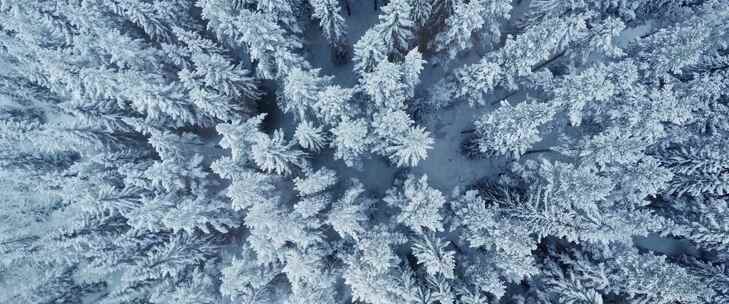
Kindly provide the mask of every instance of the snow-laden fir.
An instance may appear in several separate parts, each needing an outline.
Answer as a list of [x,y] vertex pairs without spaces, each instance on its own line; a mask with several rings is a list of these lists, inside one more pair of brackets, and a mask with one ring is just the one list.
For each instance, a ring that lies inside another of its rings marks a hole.
[[372,304],[678,304],[729,303],[729,56],[729,0],[0,0],[0,299],[0,303],[307,304],[363,303]]

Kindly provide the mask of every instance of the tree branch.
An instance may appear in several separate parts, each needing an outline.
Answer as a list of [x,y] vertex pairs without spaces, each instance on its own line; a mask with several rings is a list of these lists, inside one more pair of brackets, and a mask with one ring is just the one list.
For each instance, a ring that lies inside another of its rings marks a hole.
[[566,50],[564,50],[560,52],[544,62],[537,65],[532,68],[532,72],[535,72],[543,68],[560,58],[564,55],[566,54]]
[[548,149],[538,149],[526,151],[522,156],[524,156],[530,154],[547,153],[557,153],[557,152],[553,150],[546,148]]
[[507,99],[519,93],[519,91],[514,91],[500,98],[495,99],[495,100],[490,104],[495,105],[499,103],[503,100]]

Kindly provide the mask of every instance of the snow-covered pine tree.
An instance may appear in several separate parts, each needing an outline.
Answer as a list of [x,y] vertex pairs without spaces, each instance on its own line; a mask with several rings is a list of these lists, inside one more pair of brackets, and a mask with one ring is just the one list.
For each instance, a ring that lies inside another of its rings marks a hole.
[[[213,272],[209,269],[203,269],[201,267],[193,270],[190,280],[185,282],[177,283],[170,283],[165,286],[159,288],[161,290],[150,299],[152,303],[167,304],[172,304],[176,303],[185,304],[195,304],[193,303],[210,304],[219,303],[222,299],[214,280],[217,276],[218,272]],[[214,265],[211,263],[204,265],[210,268]]]
[[191,21],[188,15],[186,17],[184,3],[181,1],[155,2],[151,3],[137,0],[129,1],[109,1],[105,4],[111,11],[127,20],[143,30],[146,35],[153,39],[160,41],[170,41],[172,38],[172,31],[171,27],[178,24],[177,22]]
[[475,139],[475,143],[479,152],[485,154],[510,154],[517,159],[536,143],[543,139],[539,135],[539,128],[546,123],[552,120],[555,112],[549,104],[533,102],[525,102],[512,106],[506,101],[502,101],[501,105],[495,112],[484,114],[479,120],[475,122],[477,138]]
[[399,167],[406,166],[414,167],[422,160],[427,159],[428,151],[433,148],[434,140],[430,135],[430,132],[426,131],[424,127],[415,126],[408,129],[408,130],[403,136],[395,138],[393,144],[385,148],[386,153],[388,153],[391,161]]
[[413,128],[415,123],[405,110],[396,110],[394,111],[384,111],[373,114],[371,124],[373,128],[373,136],[377,138],[377,139],[372,148],[373,152],[382,154],[387,156],[387,149],[400,140]]
[[411,0],[409,3],[412,8],[411,13],[411,17],[414,23],[416,29],[421,29],[426,25],[430,18],[433,11],[433,2],[435,1],[429,0],[419,1],[415,0]]
[[331,292],[336,286],[336,277],[329,269],[326,256],[330,254],[330,250],[316,248],[312,248],[307,250],[288,250],[286,257],[286,264],[283,269],[291,286],[290,303],[311,304],[315,303],[330,304],[337,303],[336,292]]
[[315,127],[311,122],[307,121],[303,121],[298,124],[295,131],[294,136],[298,145],[305,149],[315,152],[320,151],[326,144],[326,138],[322,126]]
[[653,254],[639,253],[637,249],[618,243],[610,245],[589,246],[587,250],[558,253],[552,251],[544,271],[546,275],[537,285],[544,289],[537,292],[539,298],[563,302],[592,301],[601,302],[610,296],[628,301],[664,303],[671,303],[677,301],[688,303],[704,303],[713,297],[713,290],[705,286],[699,278],[678,265],[669,261],[666,256],[658,256]]
[[361,75],[365,73],[372,72],[377,65],[387,59],[388,54],[387,49],[377,29],[373,28],[366,31],[364,35],[354,44],[354,56],[353,58],[355,71]]
[[341,14],[340,0],[308,0],[314,10],[312,17],[319,19],[319,23],[322,31],[322,35],[326,38],[330,45],[334,55],[335,62],[339,63],[343,63],[349,60],[350,43],[347,37],[347,33],[345,21]]
[[469,49],[474,46],[473,40],[476,36],[480,40],[486,40],[490,42],[497,42],[500,37],[501,32],[499,27],[502,22],[509,19],[512,7],[511,1],[505,0],[476,0],[472,1],[457,1],[453,7],[454,13],[448,17],[446,21],[445,31],[439,33],[433,42],[435,46],[434,49],[440,52],[445,52],[451,60],[461,52]]
[[676,196],[689,195],[698,198],[709,196],[719,197],[729,193],[729,177],[726,172],[726,165],[725,156],[721,151],[726,139],[722,137],[709,137],[700,139],[696,138],[683,145],[673,145],[660,150],[659,153],[662,164],[673,172],[674,176],[670,183],[671,185],[667,192]]
[[[213,255],[216,248],[210,245],[205,238],[180,234],[170,236],[166,242],[154,246],[125,269],[119,280],[119,284],[111,287],[108,297],[100,303],[122,303],[126,301],[133,301],[146,298],[160,298],[165,287],[171,282],[188,280],[188,276],[193,275],[193,270],[201,266],[208,257]],[[160,285],[164,288],[156,288]],[[196,286],[197,289],[204,286]]]
[[[455,201],[450,204],[454,212],[453,216],[456,220],[454,228],[459,230],[459,242],[464,258],[457,262],[464,264],[464,268],[469,269],[463,274],[467,282],[476,288],[468,293],[478,296],[483,292],[489,293],[498,298],[504,295],[508,282],[518,282],[537,273],[536,262],[532,253],[537,247],[537,241],[533,238],[528,226],[508,216],[508,212],[502,213],[501,207],[508,207],[511,201],[518,198],[511,193],[504,190],[484,196],[480,195],[477,190],[470,190],[458,195]],[[469,253],[476,249],[479,253]]]
[[[201,7],[204,18],[208,20],[207,27],[217,35],[218,39],[234,46],[243,46],[247,48],[250,59],[256,63],[255,73],[263,79],[280,79],[287,75],[289,71],[295,68],[308,68],[308,63],[302,56],[296,53],[301,46],[299,39],[287,33],[276,21],[275,17],[260,11],[255,12],[245,9],[236,9],[235,1],[219,0],[198,1],[197,5]],[[279,7],[274,5],[271,9],[276,9]]]
[[372,97],[374,104],[374,109],[388,111],[402,110],[406,108],[406,100],[412,97],[409,93],[411,92],[403,81],[401,65],[394,63],[385,60],[379,63],[371,73],[364,74],[362,78],[363,85],[368,95]]
[[290,71],[286,76],[283,83],[282,97],[279,102],[284,112],[289,113],[293,113],[300,120],[305,120],[307,117],[307,112],[312,109],[319,99],[319,94],[332,82],[332,77],[328,76],[323,77],[319,76],[319,69],[303,70],[297,68]]
[[361,79],[364,89],[373,100],[375,104],[374,111],[390,110],[391,111],[405,109],[410,101],[414,96],[416,87],[420,81],[420,75],[426,62],[422,59],[422,55],[415,48],[406,55],[401,63],[394,63],[387,61],[382,61],[374,68],[372,72],[363,74]]
[[368,136],[369,132],[367,124],[364,119],[358,119],[356,120],[343,120],[336,127],[331,130],[332,136],[331,146],[335,148],[334,158],[343,160],[347,166],[354,167],[358,167],[364,155],[369,149],[372,140]]
[[323,192],[337,183],[338,179],[335,171],[324,167],[315,171],[309,168],[305,168],[306,177],[302,178],[296,177],[293,181],[295,185],[295,189],[299,194],[301,196],[308,196]]
[[433,236],[426,236],[415,242],[412,246],[413,255],[417,256],[418,264],[423,264],[428,274],[433,277],[441,275],[447,279],[454,279],[455,263],[455,251],[446,250],[446,248],[449,244],[441,239]]
[[412,17],[410,16],[412,8],[407,0],[393,0],[382,8],[382,13],[379,17],[379,23],[367,31],[354,46],[354,55],[355,69],[360,75],[370,72],[379,64],[388,59],[395,61],[401,61],[412,43],[414,36],[412,31],[413,25]]
[[343,88],[338,85],[330,85],[318,92],[317,99],[313,106],[313,110],[321,122],[328,125],[333,126],[337,125],[339,121],[352,120],[358,113],[357,109],[353,104],[352,99],[355,93],[355,89]]
[[379,22],[375,27],[380,37],[383,41],[386,54],[392,58],[399,59],[409,49],[414,37],[413,31],[413,23],[411,15],[412,8],[407,0],[391,0],[382,8],[382,12],[379,17]]
[[399,302],[405,300],[404,295],[403,284],[400,284],[399,279],[402,275],[402,271],[396,266],[400,263],[400,259],[395,253],[393,247],[402,244],[405,240],[403,236],[389,231],[383,226],[376,226],[369,230],[358,240],[357,245],[352,252],[339,255],[345,265],[342,276],[346,285],[351,289],[353,299],[373,304]]
[[393,188],[389,189],[387,195],[384,199],[390,206],[398,208],[400,212],[396,217],[396,221],[417,232],[421,232],[425,229],[432,231],[439,231],[443,230],[441,210],[445,203],[445,198],[441,192],[429,186],[427,181],[428,177],[424,175],[418,178],[413,175],[409,175],[403,182],[401,188]]
[[[513,200],[509,203],[512,216],[519,221],[526,220],[531,223],[524,226],[536,228],[535,234],[541,237],[551,235],[565,238],[573,242],[617,242],[630,243],[633,236],[646,236],[666,228],[669,223],[645,206],[647,202],[641,201],[623,200],[626,196],[617,196],[616,180],[609,177],[599,177],[600,171],[588,164],[584,164],[579,167],[559,162],[542,161],[539,165],[529,164],[527,166],[536,167],[537,178],[528,177],[526,182],[531,185],[525,197]],[[529,172],[524,168],[514,168],[518,171]]]
[[269,19],[274,21],[281,25],[286,30],[297,34],[302,32],[297,22],[297,16],[303,4],[301,1],[283,0],[258,0],[256,3],[256,10],[266,15]]
[[[251,147],[261,132],[259,130],[261,124],[266,116],[266,114],[259,114],[244,121],[240,120],[236,120],[229,123],[218,124],[215,129],[221,136],[219,146],[225,149],[230,149],[231,154],[228,160],[224,161],[237,163],[241,167],[249,161]],[[232,174],[220,174],[225,177]]]
[[418,162],[427,157],[427,151],[431,149],[434,142],[429,133],[424,128],[414,125],[414,122],[405,111],[410,105],[416,89],[424,63],[418,50],[412,50],[405,57],[403,62],[398,64],[383,60],[371,73],[365,73],[361,79],[364,91],[372,98],[374,104],[368,107],[372,113],[372,123],[373,135],[377,137],[371,151],[385,156],[398,166],[416,166]]
[[326,223],[332,227],[343,239],[350,239],[359,240],[359,236],[366,232],[368,218],[366,212],[368,208],[373,202],[364,195],[365,190],[363,184],[358,181],[354,181],[352,185],[347,189],[339,200],[332,204],[332,208],[327,217]]
[[[202,168],[203,157],[199,154],[201,141],[189,133],[182,136],[166,133],[156,133],[149,139],[162,159],[150,165],[137,182],[137,186],[144,186],[156,195],[143,198],[138,209],[131,210],[128,216],[129,223],[135,229],[148,229],[153,231],[157,229],[169,229],[174,232],[185,231],[191,234],[200,231],[207,234],[211,233],[211,228],[225,233],[230,229],[240,226],[238,215],[231,211],[228,203],[219,196],[212,192],[213,180]],[[152,227],[152,223],[162,227]]]
[[[614,55],[619,52],[613,38],[622,30],[622,24],[611,19],[590,28],[586,25],[591,15],[584,13],[558,18],[546,19],[537,26],[528,27],[524,32],[516,36],[508,36],[504,46],[485,55],[479,63],[468,65],[458,69],[435,85],[431,91],[434,98],[431,102],[437,107],[442,107],[462,98],[473,104],[481,104],[485,95],[492,92],[498,87],[511,91],[516,91],[525,79],[539,80],[541,76],[539,72],[553,62],[561,58],[565,60],[582,60],[591,53]],[[526,82],[531,84],[536,81]]]
[[177,73],[197,107],[214,114],[216,118],[227,121],[232,119],[242,108],[250,113],[255,105],[245,104],[241,108],[237,104],[241,98],[255,100],[261,95],[253,78],[249,76],[249,72],[238,65],[233,64],[230,59],[221,54],[221,49],[212,41],[201,37],[197,33],[175,28],[176,38],[186,44],[187,49],[181,51],[189,54],[179,55],[185,60],[180,63],[185,67]]
[[244,247],[240,255],[229,262],[221,271],[222,276],[221,279],[220,291],[223,296],[228,298],[232,301],[241,301],[246,303],[257,304],[269,303],[275,294],[275,279],[281,272],[283,268],[281,264],[275,263],[267,265],[263,265],[257,260],[254,252],[249,247]]
[[286,141],[282,130],[275,130],[272,137],[260,132],[255,138],[255,142],[251,148],[251,158],[262,171],[284,175],[291,173],[292,170],[291,165],[301,167],[305,165],[305,153],[293,147],[294,141]]

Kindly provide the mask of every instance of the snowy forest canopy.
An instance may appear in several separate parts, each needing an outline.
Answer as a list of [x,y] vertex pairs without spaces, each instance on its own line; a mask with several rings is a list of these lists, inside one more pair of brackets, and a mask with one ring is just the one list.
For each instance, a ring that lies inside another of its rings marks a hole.
[[729,0],[0,0],[0,275],[0,303],[309,304],[361,303],[372,304],[660,304],[729,303]]

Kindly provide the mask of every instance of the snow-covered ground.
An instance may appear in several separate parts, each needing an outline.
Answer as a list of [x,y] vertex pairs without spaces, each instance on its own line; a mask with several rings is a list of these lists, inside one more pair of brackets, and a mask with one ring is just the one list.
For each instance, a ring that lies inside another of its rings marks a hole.
[[502,165],[504,161],[500,158],[468,159],[461,151],[461,145],[467,134],[462,134],[462,131],[473,128],[473,121],[486,109],[471,107],[466,103],[461,103],[452,107],[424,115],[422,123],[431,131],[435,141],[433,148],[429,153],[428,158],[424,160],[416,167],[412,169],[413,173],[429,175],[429,184],[446,192],[457,186],[466,186],[472,184],[485,175],[491,175],[502,170],[498,167]]

